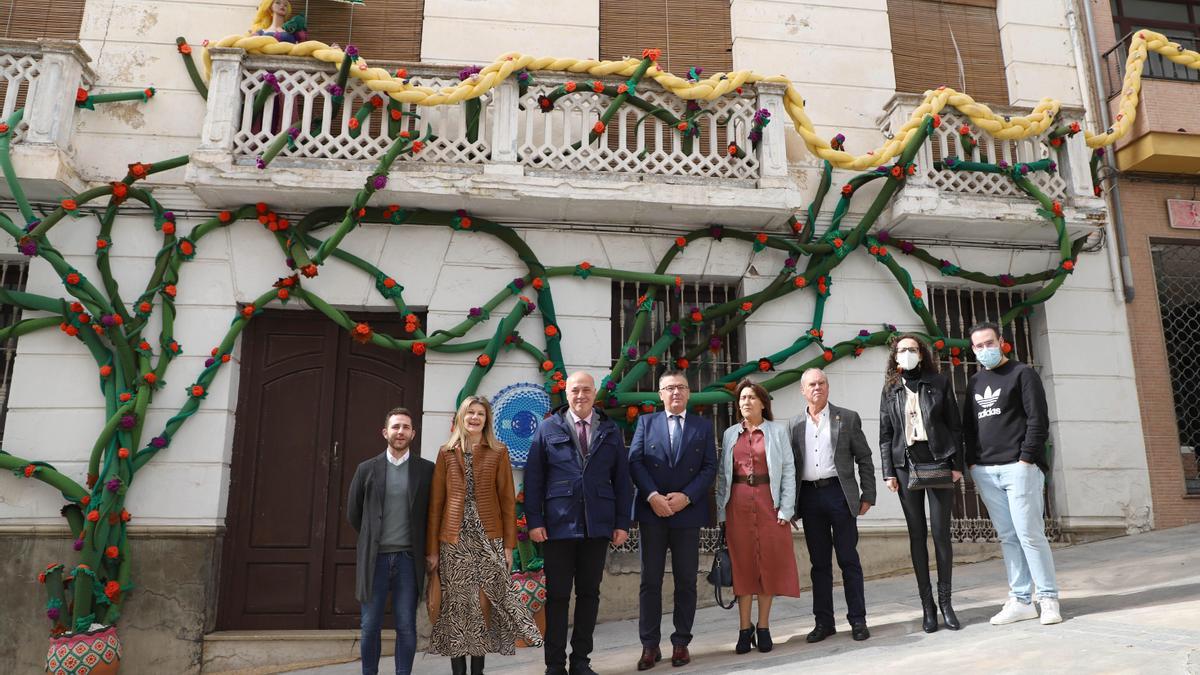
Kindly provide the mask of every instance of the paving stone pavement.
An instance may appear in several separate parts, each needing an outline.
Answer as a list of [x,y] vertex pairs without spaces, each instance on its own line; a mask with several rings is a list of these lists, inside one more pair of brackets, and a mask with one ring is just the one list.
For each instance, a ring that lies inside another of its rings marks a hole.
[[[994,628],[987,621],[1005,600],[1007,588],[1000,559],[957,566],[954,571],[955,605],[964,629],[926,634],[921,631],[921,613],[914,582],[909,575],[867,581],[866,591],[871,640],[853,643],[844,620],[844,602],[837,587],[834,594],[842,620],[835,635],[816,645],[807,644],[803,638],[812,627],[811,596],[805,592],[799,599],[777,598],[772,613],[773,652],[734,655],[737,627],[736,612],[707,607],[696,613],[691,665],[676,669],[662,661],[647,675],[753,672],[784,674],[812,669],[823,673],[905,673],[938,670],[978,673],[1200,673],[1200,525],[1122,537],[1055,550],[1064,623],[1044,627],[1034,620]],[[633,672],[640,653],[636,619],[605,623],[596,628],[592,667],[603,675]],[[488,656],[487,673],[536,675],[543,671],[541,649],[523,649],[515,656]],[[450,672],[447,658],[418,655],[413,669],[416,675]],[[309,675],[349,675],[360,672],[359,662],[295,671]],[[380,663],[380,673],[392,673],[390,657]],[[663,624],[664,637],[671,632],[669,614]],[[701,593],[712,589],[702,582]]]

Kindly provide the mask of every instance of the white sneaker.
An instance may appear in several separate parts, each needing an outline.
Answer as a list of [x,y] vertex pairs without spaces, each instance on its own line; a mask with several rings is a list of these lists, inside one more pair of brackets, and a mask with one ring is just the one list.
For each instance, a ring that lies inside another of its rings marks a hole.
[[1001,611],[992,617],[989,622],[993,625],[1002,625],[1038,618],[1038,613],[1036,608],[1031,604],[1022,603],[1015,598],[1010,597],[1005,604]]
[[1044,625],[1056,624],[1062,622],[1063,619],[1060,612],[1059,600],[1055,598],[1041,598],[1038,602],[1041,612],[1040,619],[1040,623]]

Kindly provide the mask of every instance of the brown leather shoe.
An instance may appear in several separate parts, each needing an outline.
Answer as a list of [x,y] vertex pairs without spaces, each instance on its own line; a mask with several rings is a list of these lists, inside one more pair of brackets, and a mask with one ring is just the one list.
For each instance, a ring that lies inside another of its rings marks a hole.
[[673,648],[671,660],[672,666],[677,667],[687,665],[690,661],[690,655],[687,646],[674,646]]
[[637,671],[643,671],[654,667],[656,662],[661,661],[661,650],[657,647],[644,647],[642,654],[637,663]]

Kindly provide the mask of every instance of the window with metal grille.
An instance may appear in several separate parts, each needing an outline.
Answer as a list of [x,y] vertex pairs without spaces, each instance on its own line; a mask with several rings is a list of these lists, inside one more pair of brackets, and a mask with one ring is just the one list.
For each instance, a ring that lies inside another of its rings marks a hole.
[[[11,384],[13,368],[16,351],[17,338],[13,337],[0,344],[2,352],[2,362],[0,362],[0,443],[2,443],[6,418],[8,409],[7,396]],[[27,279],[27,263],[22,260],[0,259],[0,284],[5,290],[24,291]],[[21,320],[21,310],[17,307],[7,304],[0,304],[0,329],[8,328]]]
[[[971,326],[984,321],[999,322],[1000,317],[1025,299],[1024,292],[1000,289],[983,290],[935,285],[929,287],[929,304],[936,322],[944,330],[947,337],[969,339],[968,331]],[[997,536],[984,505],[967,473],[959,484],[952,517],[952,536],[955,541],[997,541]],[[1002,336],[1013,348],[1007,356],[1037,368],[1037,364],[1032,349],[1032,335],[1027,317],[1021,316],[1002,327]],[[939,371],[948,374],[961,410],[966,395],[969,377],[978,369],[977,363],[965,354],[960,354],[960,363],[955,367],[951,353],[939,354]],[[1045,511],[1046,535],[1053,541],[1061,540],[1061,529],[1050,496],[1051,485],[1048,481],[1045,496]]]
[[1154,244],[1151,249],[1156,281],[1164,341],[1166,348],[1179,436],[1181,462],[1185,476],[1187,494],[1200,494],[1200,361],[1200,245],[1186,244]]
[[[656,392],[658,388],[658,377],[667,370],[674,368],[675,360],[700,344],[706,347],[700,356],[692,360],[686,376],[693,393],[714,383],[725,374],[741,366],[744,358],[740,333],[735,331],[726,336],[717,350],[709,349],[710,335],[704,329],[684,332],[660,358],[660,363],[637,382],[636,390]],[[669,325],[689,315],[693,308],[705,309],[710,306],[724,303],[739,297],[738,282],[685,281],[680,287],[658,287],[658,298],[640,334],[636,336],[638,355],[644,354],[668,329]],[[629,343],[640,303],[638,299],[650,290],[650,284],[614,281],[612,287],[612,359],[614,364],[624,347]],[[715,437],[719,439],[726,428],[734,423],[732,402],[710,406],[701,412],[712,421]],[[701,535],[701,552],[715,552],[718,538],[716,528],[703,528]],[[636,527],[621,550],[638,551]],[[630,429],[626,438],[627,443],[633,436]]]

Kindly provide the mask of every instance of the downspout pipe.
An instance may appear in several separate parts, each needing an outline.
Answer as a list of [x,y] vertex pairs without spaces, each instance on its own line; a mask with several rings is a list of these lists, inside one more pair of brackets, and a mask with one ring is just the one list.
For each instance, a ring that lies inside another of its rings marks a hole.
[[[1115,152],[1109,151],[1104,154],[1104,165],[1110,181],[1109,191],[1111,220],[1114,226],[1125,302],[1130,304],[1135,296],[1132,270],[1124,224],[1123,211],[1118,179],[1119,175],[1115,161]],[[1094,88],[1094,99],[1102,128],[1108,128],[1111,124],[1106,92],[1102,91],[1104,81],[1101,69],[1101,59],[1096,37],[1095,22],[1090,0],[1079,0],[1084,9],[1085,23]]]

